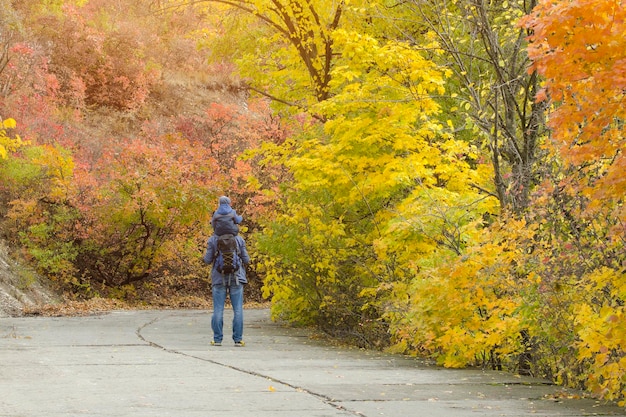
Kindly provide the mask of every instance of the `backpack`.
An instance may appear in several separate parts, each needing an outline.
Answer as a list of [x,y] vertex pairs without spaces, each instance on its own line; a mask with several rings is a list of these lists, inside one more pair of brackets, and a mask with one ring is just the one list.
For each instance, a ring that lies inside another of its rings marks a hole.
[[239,254],[239,247],[235,236],[231,234],[226,234],[224,235],[218,236],[217,243],[217,250],[216,267],[217,271],[223,274],[231,274],[238,270],[241,265],[241,260]]

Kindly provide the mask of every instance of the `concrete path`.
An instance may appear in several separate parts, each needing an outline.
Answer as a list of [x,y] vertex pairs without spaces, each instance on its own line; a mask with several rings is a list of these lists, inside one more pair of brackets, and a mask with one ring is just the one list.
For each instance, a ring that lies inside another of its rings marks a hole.
[[[587,399],[555,398],[563,391],[542,381],[489,371],[443,369],[412,358],[333,347],[311,339],[305,331],[284,328],[269,321],[267,310],[246,310],[245,348],[235,348],[229,340],[220,347],[210,347],[210,311],[122,311],[96,316],[76,318],[0,318],[0,416],[13,417],[105,416],[204,417],[258,417],[421,416],[425,417],[496,416],[605,416],[626,415],[624,409]],[[230,316],[226,314],[225,328],[230,333]]]

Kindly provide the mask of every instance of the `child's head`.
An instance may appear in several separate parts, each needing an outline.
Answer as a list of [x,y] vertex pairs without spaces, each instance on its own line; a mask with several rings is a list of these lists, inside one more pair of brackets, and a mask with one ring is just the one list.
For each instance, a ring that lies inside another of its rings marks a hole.
[[229,197],[225,196],[221,196],[220,198],[219,196],[219,203],[220,205],[224,204],[229,205],[231,204],[231,201]]

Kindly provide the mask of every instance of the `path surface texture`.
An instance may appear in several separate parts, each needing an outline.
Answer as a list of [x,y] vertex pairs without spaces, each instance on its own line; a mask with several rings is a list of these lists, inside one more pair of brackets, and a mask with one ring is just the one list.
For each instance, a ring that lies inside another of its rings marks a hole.
[[603,416],[626,415],[623,409],[591,400],[559,398],[561,389],[541,381],[493,371],[443,369],[408,357],[334,347],[310,338],[305,331],[284,328],[270,321],[268,310],[245,310],[245,347],[235,347],[229,338],[231,316],[225,315],[225,343],[220,347],[210,347],[210,311],[120,311],[91,317],[59,318],[0,318],[0,416],[21,417],[93,416],[216,417],[259,417],[420,416],[425,417],[488,416]]

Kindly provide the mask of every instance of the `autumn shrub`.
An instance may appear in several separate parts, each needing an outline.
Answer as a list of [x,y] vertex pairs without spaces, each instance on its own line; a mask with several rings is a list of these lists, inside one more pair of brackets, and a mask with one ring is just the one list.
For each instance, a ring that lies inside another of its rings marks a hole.
[[93,24],[93,10],[91,16],[84,10],[68,4],[63,7],[63,15],[51,13],[41,15],[35,26],[39,37],[50,45],[50,69],[58,78],[60,94],[66,105],[83,110],[88,106],[103,106],[121,110],[135,110],[145,102],[152,86],[157,82],[159,74],[158,66],[149,62],[145,57],[146,45],[141,44],[129,26],[104,27]]
[[[219,195],[228,193],[240,211],[246,214],[246,228],[255,227],[260,210],[271,210],[271,199],[249,180],[253,171],[262,173],[263,169],[254,165],[254,155],[244,161],[238,160],[239,152],[262,138],[277,141],[283,140],[282,128],[274,119],[266,117],[267,106],[260,106],[254,117],[246,118],[234,108],[217,106],[208,112],[207,118],[197,123],[220,124],[213,136],[201,130],[185,130],[192,139],[186,139],[175,133],[169,134],[146,125],[139,138],[116,141],[111,139],[108,145],[102,144],[97,153],[89,144],[74,145],[74,157],[64,148],[47,145],[30,146],[3,165],[3,176],[8,179],[2,190],[3,201],[12,206],[4,223],[4,230],[42,272],[53,278],[68,290],[82,296],[98,294],[150,299],[150,292],[141,289],[148,282],[163,296],[175,288],[182,292],[191,291],[198,279],[206,281],[208,269],[200,261],[207,237],[212,232],[208,221]],[[251,298],[260,301],[260,280],[252,280]],[[271,187],[272,178],[259,175],[259,179]],[[13,148],[17,142],[7,140],[5,146]],[[76,166],[73,157],[79,158]]]
[[25,39],[17,34],[8,38],[5,48],[6,60],[0,72],[0,104],[5,111],[13,115],[20,122],[17,130],[21,136],[30,140],[36,139],[38,143],[49,143],[62,142],[63,136],[63,128],[56,119],[59,91],[58,80],[49,68],[49,59],[46,55],[43,47],[34,41]]
[[431,357],[446,367],[487,366],[501,369],[513,355],[524,350],[519,338],[522,327],[517,310],[520,306],[520,299],[516,293],[515,276],[510,275],[510,265],[516,255],[516,249],[507,239],[506,234],[489,234],[485,226],[477,228],[468,246],[461,254],[443,250],[436,250],[418,260],[419,269],[404,283],[396,286],[393,303],[386,315],[391,324],[394,344],[391,350]]
[[551,183],[547,179],[531,198],[531,207],[522,220],[504,216],[473,236],[461,254],[436,252],[433,257],[422,258],[417,274],[409,282],[395,284],[392,308],[385,312],[391,326],[393,350],[432,357],[444,366],[461,367],[470,365],[491,367],[549,378],[564,385],[590,389],[603,398],[618,399],[623,398],[624,334],[620,321],[623,315],[624,251],[623,241],[611,235],[617,220],[606,215],[585,216],[582,209],[591,203],[580,194],[566,192],[561,181]]
[[615,234],[618,220],[612,216],[613,208],[609,201],[600,209],[589,210],[593,202],[568,184],[581,173],[573,169],[565,180],[561,175],[546,181],[535,197],[531,218],[536,232],[533,242],[525,247],[534,254],[519,259],[531,268],[537,279],[535,290],[524,302],[533,306],[532,314],[525,314],[525,319],[532,331],[535,342],[537,373],[551,377],[563,384],[587,388],[603,398],[624,399],[623,377],[626,361],[622,343],[625,335],[619,322],[624,313],[624,241]]
[[77,262],[82,274],[96,282],[101,282],[110,287],[121,287],[148,281],[168,271],[186,271],[188,263],[198,263],[202,253],[204,240],[209,233],[210,208],[217,197],[217,171],[215,162],[206,149],[194,147],[185,139],[175,135],[167,135],[162,137],[130,140],[111,146],[93,168],[78,179],[83,191],[79,201],[79,208],[82,214],[81,226],[84,234],[81,244],[81,252]]
[[360,294],[363,288],[377,285],[376,275],[365,263],[369,252],[370,257],[374,258],[371,247],[350,236],[351,232],[342,220],[337,218],[337,208],[329,200],[323,202],[320,195],[317,204],[293,200],[265,228],[256,245],[259,259],[259,267],[264,275],[264,292],[266,297],[271,297],[273,317],[300,324],[315,324],[328,333],[367,348],[384,344],[386,339],[386,326],[377,320],[379,314],[375,305],[368,306],[367,301],[372,298]]
[[73,265],[77,255],[77,249],[74,244],[74,226],[79,214],[72,205],[74,164],[71,154],[66,149],[44,145],[29,145],[23,147],[16,156],[0,166],[5,183],[2,189],[3,199],[9,207],[2,225],[5,238],[18,247],[22,247],[22,254],[25,259],[31,260],[38,270],[56,280],[61,286],[73,281],[76,269]]
[[115,145],[120,148],[110,148],[89,172],[84,165],[76,169],[72,156],[62,148],[45,145],[24,147],[18,155],[1,164],[2,176],[7,179],[1,191],[10,208],[2,224],[5,235],[41,272],[55,280],[64,289],[83,296],[115,294],[135,297],[136,285],[171,275],[182,277],[189,275],[201,276],[201,257],[209,231],[210,208],[218,195],[213,187],[216,171],[210,157],[179,137],[167,136],[153,139],[150,143],[137,140]]

